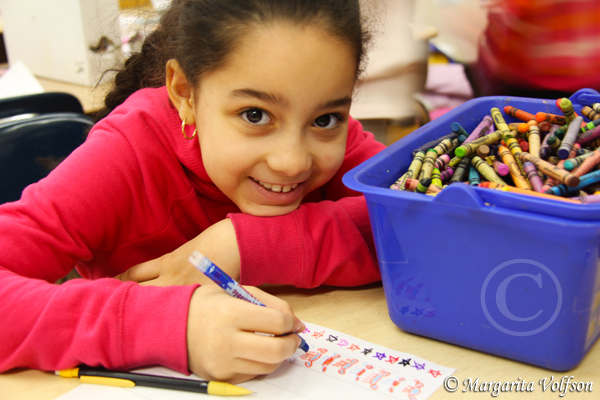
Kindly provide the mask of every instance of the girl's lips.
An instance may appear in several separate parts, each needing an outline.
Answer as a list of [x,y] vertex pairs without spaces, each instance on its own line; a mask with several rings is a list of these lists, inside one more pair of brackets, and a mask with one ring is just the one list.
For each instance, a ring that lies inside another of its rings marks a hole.
[[290,184],[292,185],[275,185],[260,181],[250,177],[250,179],[257,191],[262,197],[267,199],[274,204],[281,205],[289,204],[297,201],[298,197],[302,197],[303,193],[302,188],[305,182]]

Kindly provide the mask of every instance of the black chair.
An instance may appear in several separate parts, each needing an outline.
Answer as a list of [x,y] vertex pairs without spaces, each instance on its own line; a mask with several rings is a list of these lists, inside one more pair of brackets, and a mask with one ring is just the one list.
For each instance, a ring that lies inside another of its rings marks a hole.
[[0,119],[26,114],[34,114],[57,113],[67,112],[84,114],[83,108],[79,100],[74,96],[68,93],[56,92],[43,93],[0,99]]
[[52,114],[43,114],[24,119],[11,121],[0,124],[0,204],[19,199],[24,188],[30,184],[38,181],[47,175],[53,168],[76,148],[84,142],[87,132],[94,122],[91,118],[79,113],[56,113]]

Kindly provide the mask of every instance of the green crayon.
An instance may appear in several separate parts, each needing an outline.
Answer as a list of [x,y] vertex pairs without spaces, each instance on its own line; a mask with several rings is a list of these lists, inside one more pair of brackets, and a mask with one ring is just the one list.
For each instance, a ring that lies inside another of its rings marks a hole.
[[468,143],[464,143],[460,146],[455,149],[455,155],[458,157],[462,157],[469,156],[475,153],[478,147],[484,144],[489,145],[498,142],[503,138],[502,133],[499,129],[497,131],[481,137],[472,141]]
[[420,179],[415,191],[415,192],[424,194],[428,191],[427,190],[431,184],[432,179],[430,178]]

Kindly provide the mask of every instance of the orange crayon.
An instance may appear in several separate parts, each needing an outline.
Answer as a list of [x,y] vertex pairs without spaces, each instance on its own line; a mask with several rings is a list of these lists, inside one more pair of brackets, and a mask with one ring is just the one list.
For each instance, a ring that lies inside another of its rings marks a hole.
[[517,187],[526,190],[531,190],[530,186],[512,154],[508,148],[504,146],[500,145],[498,148],[498,153],[502,160],[505,165],[509,167],[509,172],[514,182]]
[[525,111],[521,110],[509,105],[506,105],[503,110],[506,114],[514,117],[526,122],[530,120],[535,119],[534,115]]
[[481,187],[491,189],[504,191],[513,193],[517,193],[529,196],[532,196],[541,198],[551,200],[566,202],[576,204],[581,204],[581,201],[548,194],[543,193],[539,193],[531,190],[525,190],[510,186],[506,185],[500,185],[496,183],[492,182],[483,182],[478,186]]

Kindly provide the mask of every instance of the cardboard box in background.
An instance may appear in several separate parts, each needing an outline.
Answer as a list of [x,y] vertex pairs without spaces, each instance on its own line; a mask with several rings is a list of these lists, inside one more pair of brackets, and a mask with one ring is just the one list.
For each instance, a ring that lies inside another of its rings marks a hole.
[[[38,77],[87,86],[93,86],[97,84],[103,72],[116,66],[121,61],[120,36],[118,24],[119,12],[119,0],[0,0],[0,10],[4,27],[4,37],[9,64],[13,64],[20,60]],[[108,46],[108,51],[94,51],[90,48],[97,48],[103,36],[114,46]]]

